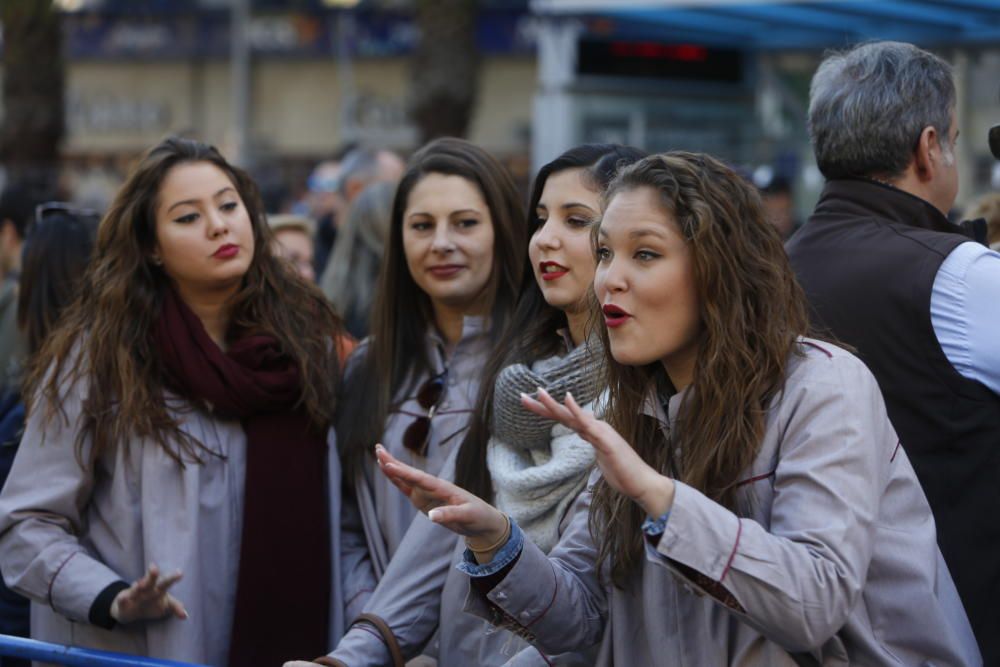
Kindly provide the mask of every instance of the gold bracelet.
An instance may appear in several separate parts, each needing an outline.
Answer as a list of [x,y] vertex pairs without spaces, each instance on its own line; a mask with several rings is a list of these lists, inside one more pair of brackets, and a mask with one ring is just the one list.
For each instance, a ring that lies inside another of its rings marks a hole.
[[470,545],[467,537],[465,541],[467,548],[474,554],[483,554],[493,552],[507,542],[511,533],[511,522],[509,516],[505,514],[503,514],[506,523],[505,530],[502,537],[496,542],[488,547],[480,549],[477,549]]

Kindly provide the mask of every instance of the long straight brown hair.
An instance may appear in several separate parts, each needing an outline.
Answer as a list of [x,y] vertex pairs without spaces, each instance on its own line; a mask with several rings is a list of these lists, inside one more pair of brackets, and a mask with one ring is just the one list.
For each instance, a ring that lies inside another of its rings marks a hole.
[[[651,392],[671,391],[660,361],[635,367],[618,364],[611,355],[606,327],[601,330],[609,358],[606,367],[609,395],[606,419],[654,469],[691,486],[734,511],[746,513],[735,488],[759,452],[768,405],[783,385],[787,362],[796,349],[796,340],[810,331],[804,296],[796,281],[777,232],[766,220],[757,191],[736,173],[711,156],[681,152],[651,156],[623,170],[607,189],[606,203],[622,192],[651,187],[658,193],[666,224],[675,225],[690,247],[701,322],[694,379],[682,405],[668,443],[656,420],[643,415],[643,407]],[[595,487],[589,528],[598,544],[598,568],[610,567],[612,584],[622,587],[643,558],[641,526],[644,517],[638,505],[613,489],[602,478]],[[672,460],[671,452],[680,447],[680,460]]]
[[[247,173],[229,164],[214,147],[190,139],[168,138],[147,152],[128,176],[99,226],[94,254],[77,296],[33,360],[25,387],[29,411],[45,404],[47,417],[58,417],[69,387],[83,395],[81,427],[77,436],[77,454],[85,465],[114,447],[127,444],[135,438],[149,438],[180,463],[202,461],[207,448],[184,433],[164,404],[165,374],[151,334],[171,279],[151,259],[156,243],[156,212],[160,187],[167,173],[177,165],[208,162],[223,171],[235,187],[250,217],[255,244],[253,257],[240,289],[229,301],[231,316],[228,337],[252,333],[275,337],[282,351],[295,361],[303,381],[299,401],[317,429],[324,429],[332,422],[339,369],[333,339],[343,334],[340,321],[317,288],[298,277],[290,265],[272,253],[273,234],[265,220],[258,189]],[[84,457],[84,442],[91,441],[90,456]]]
[[489,209],[494,231],[493,269],[485,290],[489,315],[490,339],[495,346],[513,313],[517,297],[525,280],[534,280],[527,263],[528,230],[522,214],[521,198],[508,171],[485,150],[467,141],[455,138],[442,138],[429,143],[412,156],[397,189],[392,207],[390,232],[372,311],[372,331],[366,345],[357,351],[364,356],[351,364],[343,392],[343,403],[337,418],[338,443],[349,483],[372,455],[374,444],[382,438],[393,397],[417,378],[433,372],[432,360],[428,357],[426,338],[434,319],[430,298],[415,282],[407,266],[403,242],[403,219],[411,190],[428,174],[459,176],[469,181],[479,189]]

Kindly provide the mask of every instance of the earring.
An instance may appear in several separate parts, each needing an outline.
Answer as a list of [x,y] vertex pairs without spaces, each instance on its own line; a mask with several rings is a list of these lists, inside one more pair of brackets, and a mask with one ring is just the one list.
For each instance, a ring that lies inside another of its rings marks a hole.
[[162,266],[163,262],[162,258],[158,256],[154,256],[153,258],[152,256],[152,262],[157,266]]

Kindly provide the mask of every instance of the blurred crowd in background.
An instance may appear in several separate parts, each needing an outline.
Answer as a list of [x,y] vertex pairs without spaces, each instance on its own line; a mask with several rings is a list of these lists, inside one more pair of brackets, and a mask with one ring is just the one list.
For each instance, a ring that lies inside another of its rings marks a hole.
[[952,64],[958,93],[958,168],[963,185],[950,219],[985,218],[993,247],[1000,243],[1000,167],[989,154],[984,134],[1000,114],[1000,32],[989,7],[957,12],[902,9],[894,3],[741,3],[708,3],[692,8],[653,3],[502,0],[62,0],[47,2],[5,0],[0,7],[0,79],[0,365],[15,356],[16,292],[24,241],[40,203],[62,200],[99,219],[139,154],[165,135],[188,136],[214,145],[254,177],[282,252],[331,299],[353,337],[363,338],[388,227],[394,187],[414,149],[436,136],[465,136],[504,163],[525,195],[532,170],[574,144],[600,141],[641,146],[651,152],[682,149],[708,152],[727,161],[759,189],[770,221],[788,239],[812,209],[824,181],[811,152],[805,118],[809,80],[826,49],[875,38],[903,38],[936,51]]
[[961,207],[1000,185],[1000,173],[981,139],[1000,112],[1000,38],[985,16],[941,9],[913,11],[894,3],[745,3],[747,9],[701,3],[698,8],[657,9],[657,3],[548,1],[508,0],[173,0],[57,0],[45,15],[46,2],[3,2],[3,128],[0,140],[0,171],[46,170],[48,187],[81,206],[102,211],[130,164],[147,147],[169,134],[190,135],[213,144],[256,177],[270,212],[327,214],[337,180],[335,167],[354,146],[391,150],[404,157],[436,135],[464,136],[499,157],[526,191],[531,171],[572,145],[596,141],[627,143],[656,151],[675,149],[706,151],[738,166],[770,193],[783,226],[807,216],[823,184],[811,154],[805,124],[808,82],[824,51],[873,38],[900,39],[936,50],[954,65],[959,92]]

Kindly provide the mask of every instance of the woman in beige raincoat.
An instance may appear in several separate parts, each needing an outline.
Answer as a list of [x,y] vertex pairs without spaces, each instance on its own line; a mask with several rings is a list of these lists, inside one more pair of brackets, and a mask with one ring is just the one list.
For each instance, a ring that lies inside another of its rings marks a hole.
[[611,185],[596,241],[598,264],[595,280],[610,358],[607,422],[582,411],[571,396],[524,395],[524,408],[560,421],[594,445],[599,471],[578,503],[566,534],[548,557],[523,536],[517,524],[468,492],[403,465],[382,449],[378,454],[383,471],[433,520],[467,536],[461,567],[471,578],[467,610],[513,631],[550,653],[598,644],[597,665],[775,666],[780,665],[977,665],[982,661],[954,586],[937,546],[933,515],[889,420],[876,382],[861,362],[837,346],[809,338],[805,304],[776,233],[767,225],[757,194],[735,173],[711,157],[681,152],[649,157],[622,172]]
[[339,638],[343,621],[337,548],[340,472],[330,427],[339,372],[332,336],[341,331],[339,321],[322,296],[272,253],[271,237],[253,181],[208,145],[170,138],[150,150],[131,173],[99,227],[95,254],[79,294],[38,354],[26,387],[27,427],[0,502],[0,561],[6,584],[32,600],[32,637],[54,642],[213,665],[277,664],[291,652],[326,649]]

